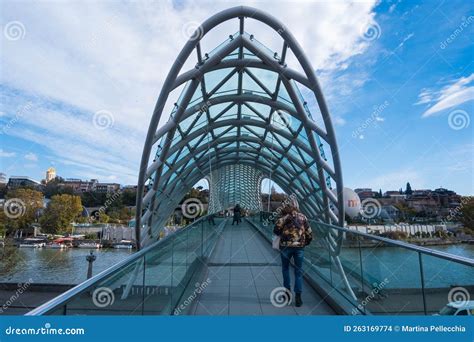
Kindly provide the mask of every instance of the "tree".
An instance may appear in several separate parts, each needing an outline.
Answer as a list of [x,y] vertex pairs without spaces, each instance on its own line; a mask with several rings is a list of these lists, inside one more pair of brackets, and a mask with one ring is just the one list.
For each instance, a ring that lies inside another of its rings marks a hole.
[[103,204],[107,207],[107,211],[119,211],[122,207],[123,209],[122,195],[120,191],[116,191],[118,192],[111,192],[106,194],[106,200]]
[[409,182],[407,182],[406,187],[405,194],[408,195],[412,195],[413,192],[411,186]]
[[125,189],[122,193],[122,203],[127,206],[135,206],[136,204],[136,190],[134,189]]
[[104,212],[99,211],[98,214],[98,221],[101,223],[108,223],[110,219],[110,217]]
[[20,188],[9,192],[8,192],[2,213],[0,216],[0,225],[3,225],[7,233],[8,234],[17,229],[22,229],[26,228],[34,222],[36,221],[40,211],[43,207],[43,196],[41,192],[26,188]]
[[374,197],[377,198],[381,198],[383,197],[382,192],[382,191],[380,188],[379,190],[377,193],[376,192]]
[[414,209],[407,206],[406,203],[400,202],[393,205],[398,209],[399,209],[401,218],[404,220],[408,220],[416,216],[416,212]]
[[474,197],[470,196],[468,197],[463,197],[461,200],[460,212],[461,216],[460,219],[462,223],[465,228],[474,229]]
[[72,228],[71,224],[82,212],[81,198],[78,196],[63,194],[53,196],[40,220],[43,232],[54,234],[60,232],[71,232]]
[[107,198],[107,193],[91,192],[85,192],[81,194],[81,198],[82,202],[85,207],[94,207],[101,206],[106,202]]

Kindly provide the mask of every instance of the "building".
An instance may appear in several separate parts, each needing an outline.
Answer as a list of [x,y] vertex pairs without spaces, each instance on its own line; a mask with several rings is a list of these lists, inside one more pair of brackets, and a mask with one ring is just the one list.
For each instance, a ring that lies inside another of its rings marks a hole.
[[356,192],[359,197],[361,201],[368,198],[372,198],[376,196],[377,192],[372,191],[372,189],[370,188],[357,188],[353,191]]
[[116,191],[120,190],[120,184],[116,183],[96,183],[93,191],[101,193],[117,192]]
[[406,194],[401,193],[398,191],[388,191],[384,193],[384,197],[387,197],[391,199],[390,203],[397,203],[405,200],[407,196]]
[[7,184],[7,178],[5,173],[0,173],[0,184]]
[[45,180],[46,182],[47,183],[55,179],[56,177],[56,172],[55,168],[51,167],[47,169],[46,174]]
[[453,208],[457,207],[462,204],[461,203],[461,196],[456,193],[456,192],[443,188],[439,188],[432,191],[431,195],[437,200],[440,206],[448,208]]
[[35,188],[40,186],[42,184],[41,183],[28,177],[24,176],[11,176],[7,184],[8,189],[15,189],[21,187],[31,187]]
[[99,180],[95,179],[91,179],[90,181],[84,181],[80,179],[76,179],[68,178],[61,183],[61,186],[68,187],[72,188],[73,192],[76,193],[81,193],[85,192],[94,191],[95,187]]
[[127,185],[123,186],[123,189],[126,190],[132,190],[136,191],[137,189],[137,185]]

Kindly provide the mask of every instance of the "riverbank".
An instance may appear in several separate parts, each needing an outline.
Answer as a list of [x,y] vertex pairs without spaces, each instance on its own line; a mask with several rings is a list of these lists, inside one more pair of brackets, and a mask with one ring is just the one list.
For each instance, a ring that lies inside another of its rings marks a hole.
[[[474,245],[474,239],[466,240],[467,239],[462,239],[457,240],[453,239],[444,239],[428,238],[426,239],[419,239],[397,240],[393,240],[411,244],[419,246],[430,247],[444,246],[461,245]],[[360,240],[346,240],[344,243],[344,248],[371,248],[383,246],[384,247],[396,247],[398,246],[379,241],[375,242],[374,241]]]

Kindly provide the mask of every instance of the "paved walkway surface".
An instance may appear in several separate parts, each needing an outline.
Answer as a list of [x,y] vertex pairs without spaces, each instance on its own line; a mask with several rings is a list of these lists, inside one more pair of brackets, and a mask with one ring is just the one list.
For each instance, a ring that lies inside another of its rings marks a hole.
[[[305,282],[303,292],[304,305],[297,309],[293,303],[282,307],[278,307],[272,304],[270,297],[273,290],[282,286],[281,263],[278,251],[273,250],[270,245],[245,219],[239,226],[232,226],[230,220],[226,225],[207,266],[207,276],[210,280],[209,284],[198,298],[194,310],[194,315],[334,315],[335,313],[319,295]],[[294,281],[292,269],[292,280]]]

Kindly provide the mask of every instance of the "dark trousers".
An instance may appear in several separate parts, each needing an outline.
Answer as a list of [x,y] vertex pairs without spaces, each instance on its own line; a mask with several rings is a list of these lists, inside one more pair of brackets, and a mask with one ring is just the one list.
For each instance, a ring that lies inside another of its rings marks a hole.
[[234,223],[237,223],[237,226],[241,221],[240,214],[234,214],[233,219],[232,225],[234,225]]
[[303,270],[302,270],[304,255],[304,248],[286,247],[281,250],[282,270],[283,277],[284,287],[291,291],[291,285],[290,270],[289,272],[291,257],[293,259],[295,266],[294,274],[295,278],[294,292],[302,294],[303,274]]

